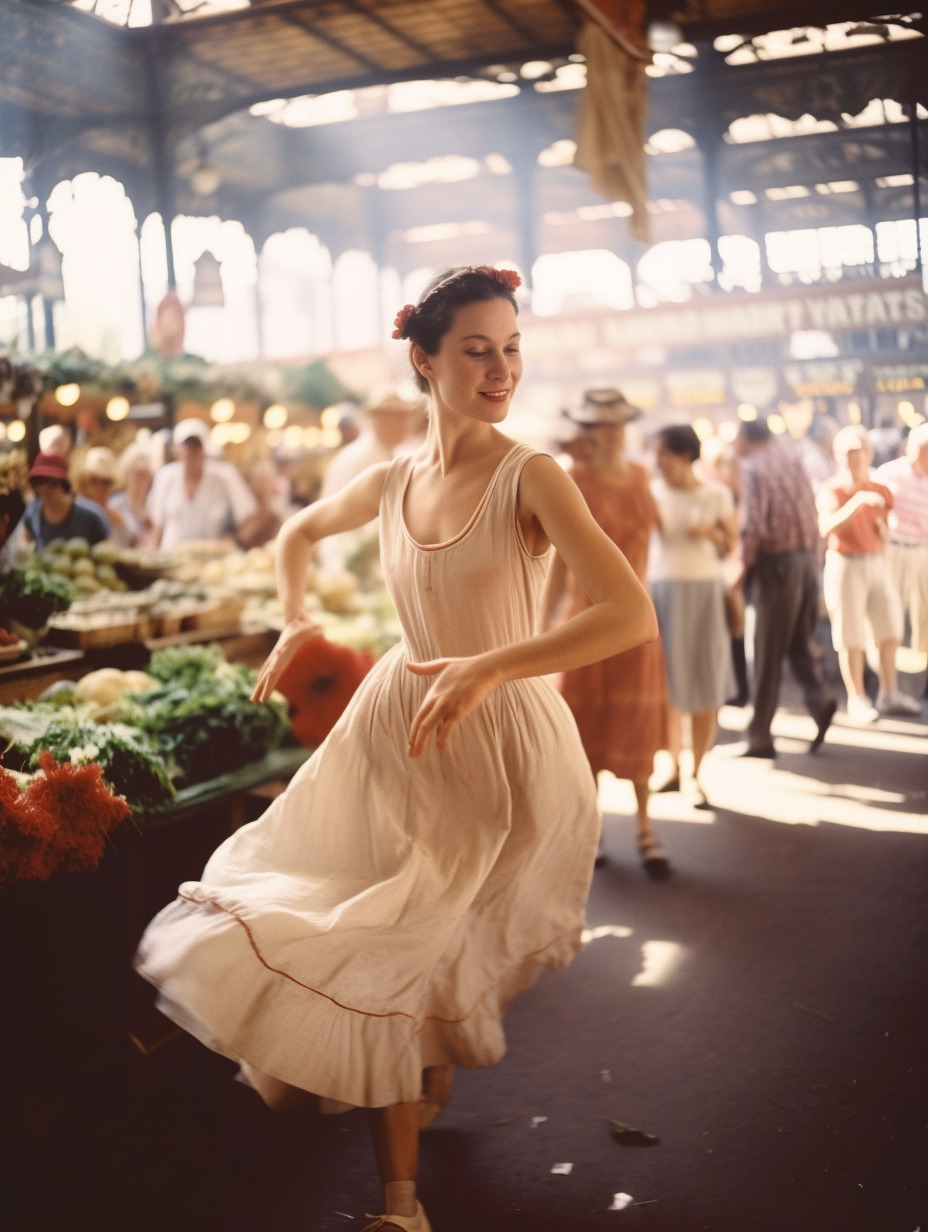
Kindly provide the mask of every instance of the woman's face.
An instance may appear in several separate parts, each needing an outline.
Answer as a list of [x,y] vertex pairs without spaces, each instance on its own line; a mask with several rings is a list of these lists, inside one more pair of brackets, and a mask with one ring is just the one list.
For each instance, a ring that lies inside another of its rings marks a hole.
[[655,460],[657,467],[665,481],[672,486],[678,485],[688,477],[692,469],[692,464],[687,456],[673,453],[664,442],[659,442],[656,449]]
[[86,497],[100,505],[105,506],[114,489],[114,484],[112,480],[98,475],[85,475],[83,481],[83,488]]
[[417,346],[413,352],[413,361],[429,382],[436,411],[445,411],[490,424],[502,422],[508,412],[512,397],[522,375],[522,359],[519,348],[520,338],[515,311],[506,299],[496,298],[463,306],[456,311],[451,327],[443,337],[438,353],[428,356]]
[[623,452],[625,443],[625,425],[601,423],[587,426],[586,430],[591,443],[592,463],[595,465],[608,463]]

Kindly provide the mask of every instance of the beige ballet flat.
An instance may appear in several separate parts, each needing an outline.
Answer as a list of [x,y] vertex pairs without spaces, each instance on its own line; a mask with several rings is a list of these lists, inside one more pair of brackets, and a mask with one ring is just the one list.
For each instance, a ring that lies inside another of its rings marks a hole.
[[415,1216],[387,1215],[374,1216],[368,1213],[366,1217],[374,1221],[364,1227],[363,1232],[388,1232],[393,1229],[397,1232],[432,1232],[431,1226],[421,1204],[417,1201],[417,1210]]

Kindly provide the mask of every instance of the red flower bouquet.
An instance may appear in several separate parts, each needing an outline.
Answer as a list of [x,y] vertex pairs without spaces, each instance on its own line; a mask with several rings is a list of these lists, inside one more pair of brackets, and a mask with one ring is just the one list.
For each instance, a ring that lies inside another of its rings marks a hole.
[[0,885],[13,880],[46,880],[57,871],[93,871],[103,855],[108,834],[129,816],[131,810],[124,798],[114,795],[104,780],[101,766],[93,762],[58,764],[48,751],[40,755],[40,771],[23,792],[14,775],[0,769]]

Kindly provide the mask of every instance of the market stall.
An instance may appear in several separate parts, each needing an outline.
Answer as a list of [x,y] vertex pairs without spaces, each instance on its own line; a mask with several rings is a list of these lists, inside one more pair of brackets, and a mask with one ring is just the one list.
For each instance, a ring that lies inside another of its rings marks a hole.
[[[0,920],[20,943],[9,990],[23,1010],[13,1030],[20,1045],[43,1055],[90,1032],[127,1045],[130,1053],[143,1056],[171,1036],[167,1022],[154,1010],[152,992],[131,972],[131,957],[146,920],[172,897],[181,881],[198,874],[210,852],[228,833],[262,812],[329,730],[372,661],[397,639],[396,619],[383,587],[369,575],[310,575],[306,601],[327,634],[311,640],[268,703],[251,702],[255,679],[282,626],[271,547],[247,553],[200,549],[176,557],[87,552],[81,544],[63,544],[6,574],[0,581],[0,624],[11,634],[0,663],[0,833]],[[39,813],[36,801],[55,789],[55,803]]]

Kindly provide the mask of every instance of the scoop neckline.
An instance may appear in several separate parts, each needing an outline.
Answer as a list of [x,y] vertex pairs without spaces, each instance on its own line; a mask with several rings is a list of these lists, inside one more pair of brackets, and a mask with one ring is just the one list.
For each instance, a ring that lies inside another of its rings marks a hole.
[[522,447],[519,442],[515,442],[502,457],[491,475],[486,488],[479,502],[463,528],[449,539],[433,544],[423,544],[413,537],[406,524],[404,511],[405,497],[412,474],[412,465],[408,466],[405,478],[399,496],[399,514],[402,531],[405,538],[417,550],[425,552],[439,551],[456,545],[470,533],[478,520],[488,501],[502,468],[514,451]]

